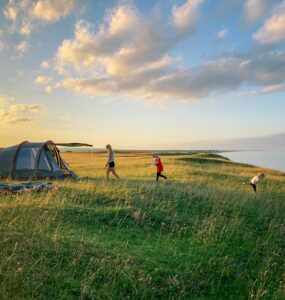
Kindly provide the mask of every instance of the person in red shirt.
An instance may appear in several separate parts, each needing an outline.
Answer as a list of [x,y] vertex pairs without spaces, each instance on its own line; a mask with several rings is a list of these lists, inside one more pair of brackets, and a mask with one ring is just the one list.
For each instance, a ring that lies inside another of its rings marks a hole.
[[167,177],[161,174],[163,171],[163,165],[161,161],[161,159],[157,153],[153,153],[152,155],[155,160],[154,163],[155,167],[156,165],[157,170],[156,181],[160,180],[159,179],[159,177],[161,177],[165,179],[167,179]]

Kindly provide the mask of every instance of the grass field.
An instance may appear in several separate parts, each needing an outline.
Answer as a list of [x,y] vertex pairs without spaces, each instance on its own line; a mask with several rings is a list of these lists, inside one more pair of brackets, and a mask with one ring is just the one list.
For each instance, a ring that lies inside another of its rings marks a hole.
[[[105,169],[106,154],[74,153],[63,153],[64,158],[78,175],[86,178],[74,181],[69,180],[53,182],[59,190],[55,192],[0,196],[0,299],[285,299],[284,263],[285,251],[285,173],[235,163],[216,155],[162,155],[168,181],[154,182],[155,172],[151,155],[142,153],[118,154],[116,162],[121,180],[105,183]],[[267,177],[258,187],[258,193],[254,194],[250,187],[241,184],[261,170],[267,172]]]

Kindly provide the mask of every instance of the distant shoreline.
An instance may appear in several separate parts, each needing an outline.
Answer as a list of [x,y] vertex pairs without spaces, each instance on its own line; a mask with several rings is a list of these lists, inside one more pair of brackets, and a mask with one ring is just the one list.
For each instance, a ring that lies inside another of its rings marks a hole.
[[[151,153],[155,152],[164,154],[169,153],[173,154],[176,153],[183,154],[183,153],[187,154],[202,153],[210,153],[215,154],[219,153],[238,152],[270,152],[268,151],[274,152],[276,151],[281,152],[285,152],[285,148],[284,150],[237,150],[239,149],[231,150],[226,149],[220,150],[205,150],[201,149],[195,150],[197,149],[191,150],[180,150],[176,149],[172,150],[157,150],[155,149],[149,150],[133,149],[135,150],[121,149],[113,149],[118,153]],[[92,148],[94,149],[86,148],[67,148],[57,147],[59,148],[61,152],[83,152],[102,153],[106,153],[106,150],[103,148]]]
[[[261,168],[266,168],[273,169],[278,171],[285,172],[285,151],[283,150],[276,151],[272,150],[271,151],[265,150],[129,150],[115,149],[117,154],[134,154],[149,154],[153,152],[158,152],[161,156],[168,155],[192,155],[201,153],[212,154],[217,154],[222,155],[228,158],[232,161],[237,163],[248,164]],[[83,153],[106,154],[106,149],[80,149],[76,148],[76,149],[61,148],[60,150],[64,153]]]
[[[155,152],[162,153],[183,153],[187,154],[200,153],[217,153],[228,152],[245,151],[243,150],[202,150],[204,149],[196,150],[158,150],[154,149],[150,150],[143,150],[137,149],[133,150],[123,149],[113,149],[118,153],[151,153]],[[105,149],[101,148],[96,148],[92,149],[88,148],[80,148],[82,149],[76,148],[67,148],[57,147],[59,148],[61,152],[86,152],[105,153],[106,151]]]
[[226,155],[230,160],[241,163],[254,165],[260,168],[268,168],[276,170],[283,172],[285,172],[285,151],[281,150],[277,151],[256,150],[258,151],[248,150],[244,150],[242,151],[230,151],[219,153],[222,155]]

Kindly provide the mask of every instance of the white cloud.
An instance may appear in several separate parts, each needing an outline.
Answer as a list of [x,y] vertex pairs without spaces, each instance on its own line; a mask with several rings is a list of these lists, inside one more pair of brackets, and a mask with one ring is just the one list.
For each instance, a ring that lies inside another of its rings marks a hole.
[[20,34],[28,36],[29,35],[30,35],[34,27],[33,23],[29,20],[24,20],[22,23],[21,27],[19,29]]
[[182,21],[182,16],[181,7],[177,7],[173,8],[170,18],[174,18],[172,24],[162,23],[156,15],[152,15],[149,17],[144,16],[131,4],[123,4],[108,12],[103,23],[97,27],[97,31],[95,31],[93,25],[83,21],[77,22],[75,30],[75,38],[72,40],[64,40],[57,53],[57,70],[61,73],[72,70],[79,72],[89,71],[91,66],[100,75],[109,73],[115,76],[124,73],[128,71],[135,70],[146,64],[152,64],[161,59],[166,53],[170,49],[185,38],[193,33],[197,20],[197,11],[203,1],[186,1],[187,13],[184,18],[190,17],[191,21]]
[[35,3],[35,4],[32,11],[33,16],[37,18],[38,19],[43,20],[49,22],[53,22],[57,21],[61,18],[67,16],[75,7],[75,1],[73,0],[40,0]]
[[228,29],[224,29],[220,31],[219,31],[217,35],[218,38],[220,39],[224,39],[226,36],[228,32]]
[[269,0],[245,0],[244,5],[244,11],[246,19],[249,22],[255,22],[259,20],[266,15],[266,14],[269,10],[269,9],[272,4],[273,3]]
[[23,0],[19,1],[13,0],[9,0],[3,12],[5,17],[9,20],[11,21],[11,29],[17,31],[23,35],[29,35],[33,27],[30,15],[30,10],[33,4],[34,3],[30,0]]
[[264,23],[263,27],[258,30],[253,36],[253,39],[257,41],[258,43],[263,44],[272,44],[281,42],[285,40],[285,9],[282,11],[280,11],[272,16]]
[[[44,112],[45,110],[43,106],[36,104],[32,104],[18,103],[13,105],[9,106],[6,105],[6,107],[0,109],[0,123],[8,125],[18,125],[32,123],[36,121],[36,119],[32,116],[35,114],[40,112]],[[6,100],[5,102],[3,102],[4,105],[8,103]]]
[[9,0],[3,12],[5,17],[11,22],[11,29],[12,29],[18,32],[22,35],[29,35],[39,24],[43,23],[48,23],[55,22],[65,17],[78,8],[80,3],[78,0],[34,0],[36,1],[28,0],[22,0],[18,1],[14,0]]
[[178,7],[174,6],[172,10],[172,16],[174,25],[181,29],[189,29],[193,30],[195,27],[197,21],[198,15],[198,10],[204,1],[202,0],[187,0],[184,4]]
[[40,85],[48,84],[52,79],[52,77],[51,76],[47,77],[49,76],[38,76],[35,80],[34,82],[37,84],[42,84]]
[[26,41],[21,41],[16,47],[16,49],[19,53],[21,55],[27,51],[30,46],[28,42]]
[[[56,67],[60,74],[69,73],[73,71],[80,73],[90,73],[91,69],[93,74],[99,77],[111,75],[112,76],[121,76],[127,72],[134,72],[141,76],[146,72],[151,73],[150,70],[157,72],[169,66],[172,59],[167,55],[167,51],[193,32],[190,29],[185,35],[185,28],[179,29],[172,25],[162,24],[157,24],[157,20],[152,17],[147,18],[141,15],[139,11],[131,4],[124,4],[109,12],[105,19],[104,23],[99,26],[97,32],[94,31],[92,25],[86,22],[82,21],[77,22],[75,29],[75,38],[72,40],[64,40],[57,52],[56,61]],[[163,59],[164,63],[160,64]]]
[[5,17],[11,20],[16,20],[18,13],[18,9],[14,0],[9,0],[9,1],[6,7],[3,12]]
[[[73,90],[80,93],[87,93],[94,96],[103,95],[122,95],[135,99],[163,101],[173,99],[186,101],[193,99],[198,99],[212,95],[229,92],[246,84],[264,87],[283,83],[285,70],[285,52],[249,53],[242,57],[236,56],[206,62],[191,68],[182,67],[181,58],[172,57],[170,51],[186,38],[193,34],[194,23],[178,26],[177,19],[175,24],[173,17],[179,18],[181,12],[180,8],[186,5],[189,16],[189,0],[179,8],[173,8],[169,18],[171,22],[166,23],[155,16],[143,16],[132,4],[123,4],[108,12],[103,23],[95,28],[92,24],[82,21],[76,22],[74,38],[63,41],[56,54],[54,61],[57,72],[63,77],[55,86]],[[202,1],[190,2],[196,5],[195,16]],[[227,34],[226,28],[219,33],[221,38]]]
[[45,88],[45,92],[49,94],[53,93],[53,87],[52,86],[48,86]]
[[1,95],[0,96],[0,105],[7,104],[9,102],[14,100],[14,98],[9,96]]
[[48,61],[44,60],[43,62],[42,60],[41,66],[40,64],[41,68],[45,69],[49,69],[50,67],[50,65]]
[[278,84],[268,85],[268,86],[253,90],[245,92],[238,94],[241,96],[255,96],[265,94],[280,92],[284,92],[285,90],[285,83],[280,83],[282,84]]

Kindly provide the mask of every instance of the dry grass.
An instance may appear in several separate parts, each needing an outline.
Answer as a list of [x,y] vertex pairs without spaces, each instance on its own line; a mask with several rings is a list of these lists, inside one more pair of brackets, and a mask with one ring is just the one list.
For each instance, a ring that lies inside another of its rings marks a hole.
[[[60,191],[37,194],[9,195],[0,197],[0,249],[1,253],[0,272],[0,299],[7,299],[284,299],[284,204],[285,196],[284,173],[231,163],[218,157],[176,155],[162,156],[170,181],[155,183],[155,172],[151,156],[145,153],[116,154],[117,171],[123,180],[105,183],[106,154],[74,153],[64,153],[64,157],[78,175],[89,178],[73,181],[54,181]],[[255,196],[249,187],[240,184],[260,171],[266,171],[267,179],[258,186],[259,191]]]

